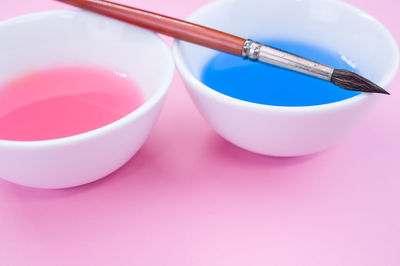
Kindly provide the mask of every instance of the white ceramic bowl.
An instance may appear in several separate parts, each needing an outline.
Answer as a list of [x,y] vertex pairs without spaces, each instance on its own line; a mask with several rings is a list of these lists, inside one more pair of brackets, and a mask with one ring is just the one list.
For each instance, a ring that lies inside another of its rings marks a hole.
[[117,21],[82,11],[52,11],[18,17],[0,23],[0,83],[25,71],[56,64],[79,62],[94,64],[117,70],[130,75],[140,86],[146,98],[145,103],[138,109],[119,120],[101,128],[82,134],[53,140],[24,142],[0,140],[0,177],[15,183],[27,186],[42,188],[62,188],[75,186],[91,182],[105,176],[120,167],[132,157],[143,144],[157,118],[174,73],[174,62],[168,46],[154,33]]
[[[363,94],[338,102],[316,106],[300,107],[282,107],[257,104],[235,99],[212,90],[200,81],[202,70],[207,62],[218,52],[181,41],[175,41],[173,51],[177,67],[185,82],[192,99],[203,116],[220,135],[237,146],[257,153],[275,156],[296,156],[318,152],[332,145],[352,130],[360,122],[377,98],[390,96]],[[204,6],[192,14],[188,20],[246,38],[261,40],[268,38],[297,39],[336,51],[348,57],[355,63],[362,74],[386,88],[394,77],[398,69],[399,59],[398,49],[394,39],[384,26],[365,12],[340,1],[327,0],[221,0]]]

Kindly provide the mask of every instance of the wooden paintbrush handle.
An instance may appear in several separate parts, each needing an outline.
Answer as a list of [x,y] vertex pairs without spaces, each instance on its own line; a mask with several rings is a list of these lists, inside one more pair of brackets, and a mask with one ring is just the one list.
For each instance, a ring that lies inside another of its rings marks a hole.
[[182,40],[197,44],[228,53],[241,56],[244,44],[246,40],[242,38],[219,31],[185,21],[143,10],[107,1],[97,0],[57,0],[59,1],[73,5],[77,7],[130,23],[150,30],[176,38]]

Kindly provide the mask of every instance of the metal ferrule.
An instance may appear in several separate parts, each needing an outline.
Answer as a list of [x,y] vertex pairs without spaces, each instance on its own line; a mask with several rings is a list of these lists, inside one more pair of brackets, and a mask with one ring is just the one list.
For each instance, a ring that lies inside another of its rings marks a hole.
[[249,59],[258,61],[299,72],[321,79],[326,80],[330,82],[334,68],[318,63],[296,55],[250,40],[247,40],[244,45],[242,54],[244,58],[249,58]]

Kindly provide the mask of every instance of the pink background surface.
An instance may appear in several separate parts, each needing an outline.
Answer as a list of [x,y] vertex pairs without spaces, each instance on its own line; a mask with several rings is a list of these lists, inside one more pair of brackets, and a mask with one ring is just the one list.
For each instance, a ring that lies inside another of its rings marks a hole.
[[[210,265],[339,266],[400,266],[400,108],[399,77],[389,86],[393,96],[383,98],[362,126],[338,145],[322,153],[300,158],[282,159],[259,156],[239,149],[218,137],[200,116],[189,99],[180,77],[176,74],[162,115],[148,140],[140,151],[122,169],[99,181],[79,188],[49,191],[25,188],[0,180],[0,265],[163,265],[184,266]],[[399,0],[346,0],[380,19],[400,41]],[[178,1],[137,0],[123,2],[182,18],[210,0]],[[1,0],[0,19],[35,11],[62,8],[63,6],[49,0]]]

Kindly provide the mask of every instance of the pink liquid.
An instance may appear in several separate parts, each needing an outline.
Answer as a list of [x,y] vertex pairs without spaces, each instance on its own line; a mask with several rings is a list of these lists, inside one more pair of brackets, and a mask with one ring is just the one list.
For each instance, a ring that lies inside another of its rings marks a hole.
[[57,67],[40,70],[24,75],[0,85],[0,139],[4,140],[25,141],[31,141],[46,140],[71,136],[99,128],[111,123],[129,114],[143,104],[144,98],[138,86],[127,76],[110,70],[96,67],[70,66],[72,67]]

